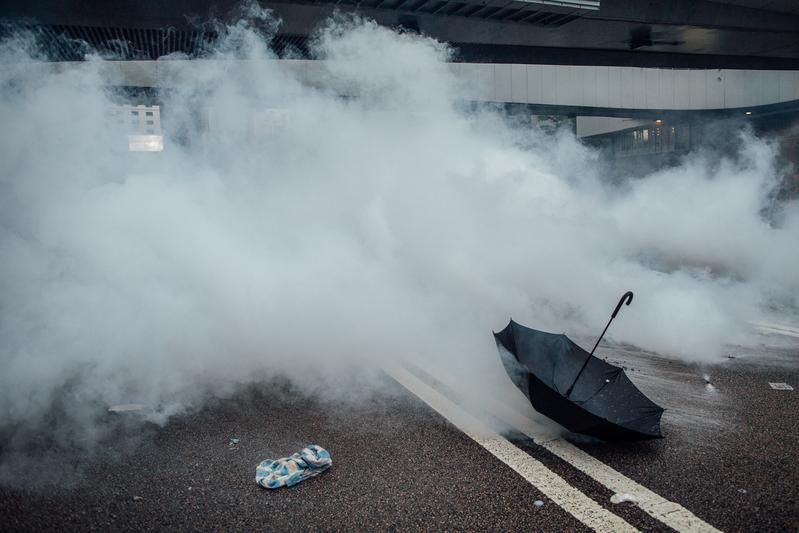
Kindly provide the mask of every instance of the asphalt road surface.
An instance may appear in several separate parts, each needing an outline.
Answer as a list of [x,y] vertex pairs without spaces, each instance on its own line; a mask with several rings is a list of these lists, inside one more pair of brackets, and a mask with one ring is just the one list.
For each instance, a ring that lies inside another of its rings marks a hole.
[[[108,416],[114,430],[91,455],[52,450],[41,459],[19,464],[16,481],[0,486],[0,531],[279,530],[399,530],[586,531],[592,529],[551,496],[553,490],[525,477],[463,431],[418,396],[386,375],[381,394],[357,402],[307,397],[287,386],[252,386],[227,399],[215,400],[193,414],[176,417],[163,427],[137,422],[135,414]],[[629,445],[579,441],[576,446],[623,476],[693,514],[705,526],[727,531],[797,531],[799,522],[799,342],[788,342],[782,347],[735,353],[715,366],[701,367],[665,360],[630,348],[602,346],[597,354],[626,367],[633,382],[667,409],[662,423],[665,439]],[[535,460],[608,514],[641,531],[668,531],[671,526],[634,502],[610,503],[614,491],[522,432],[509,430],[504,435],[524,458]],[[329,449],[334,465],[328,472],[287,489],[268,491],[254,484],[255,466],[263,459],[287,456],[312,442]],[[433,388],[456,405],[458,396],[442,386]],[[798,390],[773,390],[768,382],[788,382]],[[435,386],[435,376],[415,372],[420,381]]]

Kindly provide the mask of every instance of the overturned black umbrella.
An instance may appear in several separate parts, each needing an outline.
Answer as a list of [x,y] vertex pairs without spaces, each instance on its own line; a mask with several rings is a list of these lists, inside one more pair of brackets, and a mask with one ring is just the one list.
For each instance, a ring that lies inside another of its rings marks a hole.
[[552,334],[528,328],[511,321],[507,327],[494,335],[499,347],[503,365],[513,381],[529,399],[535,409],[573,432],[590,435],[609,441],[628,441],[661,438],[660,421],[663,409],[650,400],[631,382],[622,369],[591,355],[624,302],[629,305],[633,297],[632,292],[627,292],[620,301],[591,353],[584,350],[563,334]]

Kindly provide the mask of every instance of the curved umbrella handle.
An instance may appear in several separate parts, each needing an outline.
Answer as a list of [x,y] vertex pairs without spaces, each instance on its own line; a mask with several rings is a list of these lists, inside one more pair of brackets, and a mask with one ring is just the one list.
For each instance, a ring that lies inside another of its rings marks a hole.
[[628,290],[622,297],[618,303],[614,311],[613,311],[611,319],[615,318],[621,307],[625,303],[629,306],[633,299],[633,292]]
[[580,376],[585,369],[590,359],[614,318],[616,317],[623,304],[630,305],[633,299],[633,291],[627,291],[619,301],[602,333],[580,369],[571,385],[568,389],[566,395],[567,399],[569,397]]
[[590,353],[592,355],[606,332],[612,321],[617,315],[623,304],[630,305],[633,299],[633,291],[628,291],[621,298],[613,312],[611,317]]

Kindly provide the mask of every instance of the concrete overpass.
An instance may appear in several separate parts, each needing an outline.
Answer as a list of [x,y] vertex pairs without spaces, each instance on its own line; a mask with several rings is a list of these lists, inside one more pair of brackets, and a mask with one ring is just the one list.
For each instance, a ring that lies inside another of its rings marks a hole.
[[[661,117],[676,136],[673,147],[691,146],[707,117],[745,117],[766,130],[788,130],[799,116],[799,2],[794,0],[258,0],[283,20],[277,33],[267,35],[280,58],[288,48],[303,58],[279,60],[308,85],[330,85],[346,95],[347,87],[338,87],[323,61],[314,61],[307,46],[310,35],[335,11],[359,13],[383,25],[421,33],[449,43],[457,52],[449,67],[458,81],[457,97],[473,102],[496,102],[531,115],[560,115],[574,118],[579,135],[581,119],[587,135],[605,135],[620,130],[619,139],[600,139],[603,143],[624,144],[648,127],[659,139]],[[199,60],[208,61],[208,46],[221,36],[225,23],[240,18],[239,0],[117,0],[112,6],[100,0],[7,0],[0,8],[0,34],[24,30],[37,39],[52,63],[32,65],[28,68],[59,69],[80,68],[88,48],[108,60],[103,64],[109,83],[134,88],[168,89]],[[156,60],[177,52],[193,61]],[[690,143],[682,143],[681,124],[689,131]]]
[[[287,47],[307,53],[308,36],[335,11],[356,12],[389,26],[422,33],[454,45],[458,61],[484,63],[746,69],[799,70],[799,2],[793,0],[320,0],[262,0],[258,3],[272,10],[283,22],[271,43],[279,52]],[[101,0],[6,0],[0,7],[0,27],[25,27],[39,37],[54,60],[81,60],[85,51],[82,41],[109,57],[121,59],[154,59],[178,51],[193,57],[203,56],[203,45],[214,40],[220,28],[211,21],[230,21],[240,17],[239,0],[117,0],[112,3]]]
[[[562,114],[617,116],[653,116],[685,112],[703,112],[721,115],[751,114],[755,116],[774,112],[799,111],[799,71],[784,70],[698,69],[673,69],[596,66],[515,64],[449,63],[448,67],[454,75],[459,98],[476,102],[492,102],[524,105]],[[176,86],[181,78],[210,60],[172,60],[148,61],[108,61],[100,64],[109,85],[166,89]],[[325,61],[305,60],[276,60],[305,84],[333,88],[345,96],[349,89],[332,76]],[[29,73],[87,68],[88,64],[81,62],[30,63],[23,68]],[[226,61],[225,69],[234,76],[238,65],[242,70],[253,69],[253,61]]]

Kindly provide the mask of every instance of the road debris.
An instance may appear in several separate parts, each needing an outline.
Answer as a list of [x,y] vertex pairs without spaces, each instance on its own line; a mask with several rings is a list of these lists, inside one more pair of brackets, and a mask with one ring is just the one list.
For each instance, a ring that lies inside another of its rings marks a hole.
[[264,488],[273,489],[285,486],[290,487],[304,480],[317,475],[329,469],[332,465],[332,460],[328,451],[318,445],[312,444],[298,452],[288,457],[275,460],[269,459],[263,461],[256,467],[256,483]]
[[536,507],[542,507],[544,504],[545,503],[541,500],[537,500],[533,502]]
[[230,449],[232,449],[237,448],[237,447],[240,442],[240,438],[236,437],[230,437],[228,445]]
[[626,493],[617,493],[610,497],[611,503],[616,504],[626,502],[637,503],[639,499],[633,495]]
[[793,387],[788,384],[784,382],[780,382],[776,383],[769,382],[770,387],[775,390],[786,390],[790,391],[794,390]]
[[134,495],[133,498],[134,501],[138,501],[144,499],[143,497],[136,495]]

